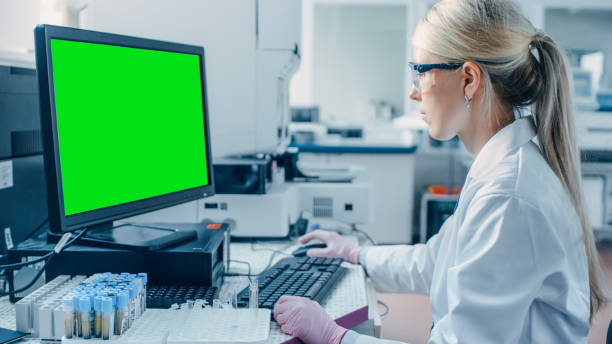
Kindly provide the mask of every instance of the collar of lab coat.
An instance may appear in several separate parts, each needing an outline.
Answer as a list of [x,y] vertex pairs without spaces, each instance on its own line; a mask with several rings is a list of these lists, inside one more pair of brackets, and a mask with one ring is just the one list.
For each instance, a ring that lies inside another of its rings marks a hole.
[[532,116],[527,116],[516,120],[499,131],[488,140],[476,157],[472,165],[468,174],[468,179],[477,179],[485,175],[491,166],[494,166],[496,162],[500,161],[510,153],[531,140],[536,136],[536,130]]

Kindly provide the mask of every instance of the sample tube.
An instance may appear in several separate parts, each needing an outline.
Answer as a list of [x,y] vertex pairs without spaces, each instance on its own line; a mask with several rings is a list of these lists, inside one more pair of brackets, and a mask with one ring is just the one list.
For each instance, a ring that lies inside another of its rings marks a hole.
[[95,313],[94,308],[95,294],[91,288],[86,295],[90,298],[90,318],[89,316],[90,324],[90,333],[91,337],[94,337],[95,327]]
[[146,309],[147,289],[147,285],[148,277],[147,273],[139,273],[138,276],[140,277],[142,284],[142,290],[143,296],[141,306],[142,314]]
[[79,310],[81,326],[81,330],[83,339],[91,339],[91,322],[90,317],[91,313],[90,296],[82,296],[79,300]]
[[128,326],[131,327],[134,322],[136,318],[136,302],[137,290],[135,285],[131,283],[129,283],[127,291],[128,291],[129,301],[128,307],[129,313],[129,317]]
[[62,299],[62,309],[64,314],[65,338],[70,339],[73,335],[74,311],[74,305],[72,297],[68,296]]
[[101,326],[101,336],[103,340],[109,340],[113,334],[114,330],[114,309],[112,299],[109,297],[103,297],[101,304],[102,317]]
[[73,297],[74,311],[74,315],[73,330],[77,337],[82,337],[82,329],[80,311],[80,295],[76,293]]
[[117,295],[117,303],[115,319],[115,334],[122,335],[128,328],[128,320],[129,316],[128,309],[129,298],[127,293],[122,292]]
[[94,311],[95,315],[94,328],[94,337],[99,338],[101,337],[101,333],[102,311],[102,304],[103,296],[96,296],[94,299]]
[[256,278],[252,280],[251,281],[249,287],[249,308],[258,308],[258,291],[259,293],[258,284],[258,279]]
[[143,291],[142,280],[140,277],[136,276],[133,280],[132,282],[134,285],[136,289],[136,310],[135,314],[136,318],[138,318],[142,315],[143,311],[142,306]]

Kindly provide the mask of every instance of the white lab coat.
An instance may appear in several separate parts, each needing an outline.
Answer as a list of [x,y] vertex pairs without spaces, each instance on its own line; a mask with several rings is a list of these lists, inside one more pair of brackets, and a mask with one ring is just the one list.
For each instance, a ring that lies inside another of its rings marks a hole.
[[[504,128],[488,141],[476,158],[467,176],[455,214],[444,223],[439,233],[430,239],[426,244],[378,247],[369,248],[360,256],[366,259],[362,262],[378,292],[429,294],[434,324],[429,343],[585,343],[589,329],[589,280],[586,256],[579,219],[563,187],[532,140],[536,134],[531,117],[518,120]],[[342,343],[390,343],[392,342],[353,334]],[[392,312],[403,312],[391,305]]]

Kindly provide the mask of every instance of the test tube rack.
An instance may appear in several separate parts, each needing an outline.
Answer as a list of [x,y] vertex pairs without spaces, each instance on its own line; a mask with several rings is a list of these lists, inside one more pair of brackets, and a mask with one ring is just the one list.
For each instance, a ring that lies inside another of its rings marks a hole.
[[15,304],[16,318],[16,330],[23,332],[30,333],[32,337],[49,340],[60,340],[64,334],[63,319],[63,312],[61,304],[62,298],[74,288],[85,280],[88,277],[80,275],[73,277],[66,275],[60,275],[20,300]]

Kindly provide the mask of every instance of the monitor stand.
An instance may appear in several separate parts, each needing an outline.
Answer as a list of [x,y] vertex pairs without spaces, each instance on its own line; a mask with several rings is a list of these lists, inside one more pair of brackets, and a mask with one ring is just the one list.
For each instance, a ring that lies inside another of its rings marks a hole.
[[[197,236],[197,232],[193,230],[180,230],[176,228],[165,227],[161,225],[119,224],[114,226],[112,221],[108,221],[94,226],[91,226],[88,231],[77,243],[81,245],[94,246],[121,249],[126,249],[140,251],[151,251],[160,249],[186,241],[194,240]],[[57,242],[63,233],[48,232],[48,241]]]

